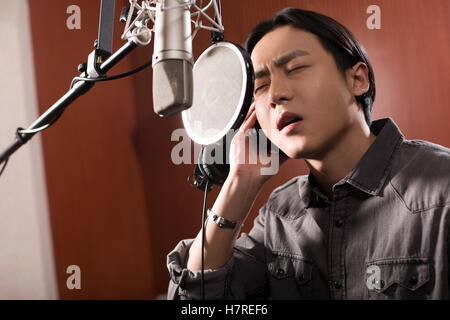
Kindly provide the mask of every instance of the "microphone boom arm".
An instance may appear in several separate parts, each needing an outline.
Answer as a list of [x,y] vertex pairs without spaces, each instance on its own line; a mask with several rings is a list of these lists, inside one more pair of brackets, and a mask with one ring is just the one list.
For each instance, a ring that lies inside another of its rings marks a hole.
[[[147,24],[150,20],[154,23],[155,4],[160,1],[164,4],[164,0],[144,0],[141,6],[137,4],[137,0],[129,0],[130,4],[125,30],[122,39],[127,39],[127,43],[116,52],[110,56],[112,45],[112,27],[114,14],[115,0],[102,0],[100,18],[98,38],[95,42],[95,49],[88,57],[88,63],[79,65],[79,69],[82,74],[74,78],[68,91],[24,131],[23,127],[17,129],[15,141],[0,154],[1,175],[10,156],[33,137],[37,133],[46,129],[56,122],[68,106],[74,101],[91,89],[96,81],[105,78],[106,73],[115,65],[137,47],[147,45],[151,40],[152,29],[147,28]],[[192,39],[200,28],[215,32],[216,37],[223,36],[224,30],[221,19],[220,0],[211,0],[205,7],[197,6],[197,0],[186,0],[185,4],[196,11],[190,15],[197,18],[191,20],[195,27],[192,35]],[[215,16],[212,20],[205,12],[211,5],[214,9]],[[201,16],[211,23],[211,27],[202,24]],[[139,10],[135,16],[133,12],[135,8]],[[170,10],[176,7],[166,7],[165,10]]]
[[[37,133],[47,128],[51,123],[55,122],[68,106],[78,98],[92,88],[95,82],[79,80],[69,90],[33,123],[25,131],[20,128],[16,131],[16,140],[0,154],[0,164],[7,161],[12,154],[28,141]],[[104,74],[125,57],[134,49],[138,46],[134,41],[129,41],[124,45],[99,66],[99,71]],[[80,76],[84,76],[83,72]]]

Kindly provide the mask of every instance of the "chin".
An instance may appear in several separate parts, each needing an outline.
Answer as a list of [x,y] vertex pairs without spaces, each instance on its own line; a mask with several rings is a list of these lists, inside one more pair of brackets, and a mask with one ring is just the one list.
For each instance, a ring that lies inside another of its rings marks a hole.
[[280,146],[280,150],[282,150],[289,158],[294,159],[300,159],[307,158],[312,152],[308,146],[303,143],[299,142],[294,144],[292,142],[288,145],[284,145]]
[[306,154],[304,150],[303,149],[295,148],[280,148],[280,150],[284,152],[289,158],[294,159],[301,159],[306,157]]
[[288,157],[292,159],[302,159],[306,158],[306,157],[305,153],[304,153],[300,151],[296,151],[298,152],[293,152],[287,153],[285,152]]

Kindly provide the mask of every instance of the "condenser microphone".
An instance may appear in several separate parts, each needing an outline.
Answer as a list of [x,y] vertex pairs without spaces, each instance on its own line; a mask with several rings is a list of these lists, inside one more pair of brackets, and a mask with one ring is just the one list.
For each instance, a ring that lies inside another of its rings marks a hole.
[[193,63],[191,29],[191,17],[189,5],[190,0],[158,0],[156,7],[155,24],[154,51],[152,64],[153,68],[153,104],[155,113],[162,117],[171,116],[191,107],[193,99]]

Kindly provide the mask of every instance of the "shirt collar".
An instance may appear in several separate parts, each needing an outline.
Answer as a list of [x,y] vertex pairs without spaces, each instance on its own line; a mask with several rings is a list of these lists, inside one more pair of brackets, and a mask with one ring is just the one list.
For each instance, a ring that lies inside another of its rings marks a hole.
[[373,122],[370,128],[376,137],[375,140],[352,171],[341,181],[346,182],[366,193],[373,195],[378,195],[383,187],[391,169],[392,161],[399,147],[404,140],[404,136],[391,118],[384,118]]
[[303,187],[300,188],[300,193],[301,197],[305,204],[306,208],[313,206],[314,207],[323,207],[328,205],[329,200],[316,181],[313,175],[310,173],[304,183]]
[[[351,172],[335,185],[338,185],[347,183],[370,195],[378,195],[380,192],[389,174],[392,162],[396,151],[404,139],[403,135],[395,123],[391,118],[384,118],[372,122],[370,129],[376,138],[372,144]],[[307,208],[312,205],[317,206],[322,203],[328,202],[328,198],[320,189],[311,172],[306,179],[299,185],[300,191],[300,195]]]

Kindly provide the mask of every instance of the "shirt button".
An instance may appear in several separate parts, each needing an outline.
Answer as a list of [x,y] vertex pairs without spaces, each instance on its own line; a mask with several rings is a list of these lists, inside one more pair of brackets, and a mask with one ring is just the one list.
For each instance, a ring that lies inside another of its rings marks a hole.
[[337,219],[335,222],[335,226],[338,228],[340,228],[343,224],[343,220],[341,219]]
[[376,281],[376,283],[380,289],[383,289],[385,284],[384,280],[378,280],[380,281]]
[[337,289],[341,289],[342,287],[342,285],[340,281],[334,281],[333,284],[334,288]]
[[298,278],[299,281],[304,281],[305,279],[304,274],[300,274]]
[[281,268],[280,267],[277,271],[277,275],[282,276],[284,275],[285,271]]
[[409,284],[412,285],[416,285],[418,281],[417,275],[416,277],[415,275],[411,277],[409,281]]

